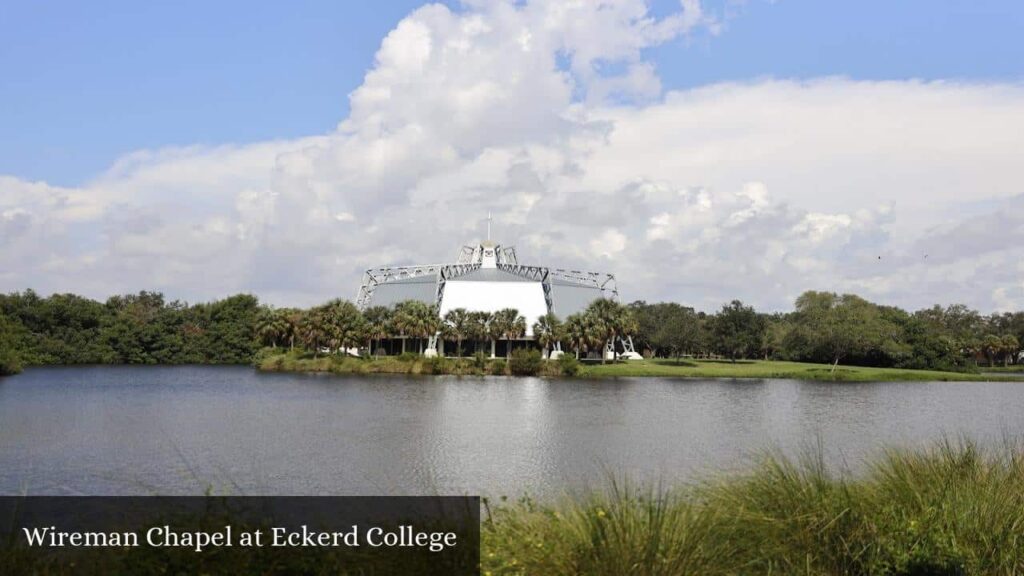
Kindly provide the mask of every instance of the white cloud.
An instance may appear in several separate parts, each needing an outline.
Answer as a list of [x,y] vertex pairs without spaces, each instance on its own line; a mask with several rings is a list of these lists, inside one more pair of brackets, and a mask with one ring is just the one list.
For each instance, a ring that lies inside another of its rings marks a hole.
[[590,241],[590,248],[592,253],[610,259],[614,259],[624,252],[627,246],[627,237],[620,232],[614,229],[607,229],[601,233],[601,235]]
[[374,264],[448,261],[460,245],[482,236],[484,215],[494,212],[496,238],[518,244],[522,261],[614,271],[625,298],[672,299],[711,309],[736,296],[766,308],[787,308],[803,289],[854,290],[878,299],[912,307],[956,300],[986,309],[1013,307],[1022,300],[1019,246],[1024,224],[1017,167],[1024,144],[1024,89],[1020,85],[906,81],[870,82],[828,78],[805,82],[764,80],[665,93],[643,50],[699,28],[717,34],[720,21],[691,0],[663,19],[651,18],[641,0],[574,2],[537,0],[525,3],[474,1],[458,12],[432,4],[410,14],[384,39],[371,70],[350,96],[352,113],[334,130],[321,136],[240,146],[172,148],[131,153],[88,184],[70,189],[0,176],[0,290],[74,291],[95,296],[144,289],[163,290],[173,297],[210,298],[245,290],[280,304],[310,304],[330,297],[354,295],[360,271]]

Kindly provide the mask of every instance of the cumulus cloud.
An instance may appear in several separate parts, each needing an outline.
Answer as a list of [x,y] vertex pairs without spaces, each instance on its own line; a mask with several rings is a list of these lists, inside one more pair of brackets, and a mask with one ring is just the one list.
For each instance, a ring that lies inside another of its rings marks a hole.
[[803,289],[855,291],[876,299],[912,307],[956,300],[990,310],[1024,305],[1019,239],[1024,227],[1017,163],[1024,144],[1024,89],[1020,85],[906,81],[872,82],[829,77],[810,81],[764,80],[665,92],[645,49],[699,30],[718,34],[720,21],[694,0],[684,0],[674,14],[653,18],[641,0],[499,2],[480,0],[456,9],[430,4],[408,15],[383,39],[370,71],[350,96],[350,115],[335,128],[312,137],[236,146],[160,149],[130,153],[86,185],[68,188],[0,176],[0,290],[76,291],[95,296],[149,288],[194,301],[247,290],[277,304],[306,305],[337,296],[353,297],[362,270],[372,265],[451,261],[458,247],[483,236],[485,214],[494,212],[496,238],[516,245],[522,261],[616,272],[624,298],[675,299],[707,310],[735,297],[769,309],[786,309]]

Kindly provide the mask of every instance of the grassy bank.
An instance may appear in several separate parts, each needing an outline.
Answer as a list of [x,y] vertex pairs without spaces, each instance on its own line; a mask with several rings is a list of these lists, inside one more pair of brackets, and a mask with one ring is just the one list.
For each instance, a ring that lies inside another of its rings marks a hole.
[[[485,502],[481,518],[480,573],[488,576],[565,575],[608,576],[703,576],[791,574],[832,575],[1007,575],[1024,573],[1024,450],[1020,444],[987,450],[967,441],[941,443],[924,450],[891,450],[873,462],[865,473],[854,478],[831,471],[817,454],[795,461],[776,455],[765,456],[749,472],[713,478],[673,489],[639,488],[623,482],[610,482],[606,490],[587,492],[546,503],[525,499],[512,503]],[[267,574],[271,573],[322,574],[451,574],[427,553],[404,558],[363,548],[327,550],[325,555],[313,550],[272,548],[223,548],[197,554],[186,548],[82,549],[66,565],[54,555],[16,545],[14,538],[0,543],[0,573],[73,574]],[[244,530],[240,519],[211,514],[192,519],[205,531],[233,524]],[[376,571],[363,570],[366,562],[378,562]]]
[[1018,365],[1002,366],[997,366],[987,367],[983,368],[984,371],[989,372],[1012,373],[1024,373],[1024,364],[1016,364]]
[[845,574],[1018,574],[1024,572],[1024,451],[1017,447],[986,454],[972,444],[944,445],[925,451],[894,451],[877,461],[866,475],[854,480],[833,476],[817,457],[795,462],[776,456],[766,458],[752,472],[674,491],[638,490],[617,483],[604,493],[593,493],[542,506],[527,499],[515,504],[486,507],[483,525],[482,572],[489,575],[564,574],[610,575]]
[[867,381],[987,381],[1001,378],[978,374],[924,370],[846,366],[840,365],[833,372],[832,365],[781,361],[738,361],[734,363],[726,361],[685,361],[678,363],[672,360],[647,360],[612,364],[588,366],[584,373],[589,376],[652,376],[720,378],[782,378],[808,380]]
[[[832,365],[776,361],[702,361],[645,360],[603,364],[583,364],[571,370],[556,362],[541,361],[538,374],[542,376],[627,377],[645,376],[711,378],[782,378],[808,380],[848,381],[971,381],[1002,380],[1000,376],[937,371],[841,366],[832,371]],[[265,371],[319,372],[342,374],[445,374],[466,375],[509,374],[511,367],[502,359],[493,360],[468,358],[460,359],[428,359],[414,354],[398,357],[386,357],[369,359],[335,356],[320,356],[315,358],[307,354],[265,352],[257,358],[256,367]]]
[[[377,358],[359,358],[337,355],[321,355],[314,357],[307,353],[259,354],[255,362],[256,367],[263,371],[300,372],[346,374],[408,374],[412,375],[427,374],[441,375],[445,374],[458,375],[505,375],[510,374],[509,366],[505,359],[467,358],[458,359],[438,358],[426,358],[417,354],[408,354],[400,356],[385,356]],[[561,373],[555,363],[541,363],[541,374],[554,376]]]

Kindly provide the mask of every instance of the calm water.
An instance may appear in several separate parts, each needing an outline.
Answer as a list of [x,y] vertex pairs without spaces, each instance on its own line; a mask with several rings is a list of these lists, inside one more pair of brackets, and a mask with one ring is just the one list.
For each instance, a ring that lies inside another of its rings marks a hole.
[[968,434],[988,443],[1024,434],[1024,386],[1020,383],[819,383],[778,380],[755,381],[640,379],[554,381],[537,379],[427,377],[337,377],[258,373],[241,367],[80,367],[31,369],[19,376],[0,380],[0,494],[196,494],[211,486],[214,491],[247,494],[381,494],[460,493],[554,495],[568,488],[601,483],[610,471],[650,480],[687,481],[713,470],[743,466],[754,452],[774,446],[792,454],[820,440],[830,462],[855,470],[883,445],[919,445],[946,435]]

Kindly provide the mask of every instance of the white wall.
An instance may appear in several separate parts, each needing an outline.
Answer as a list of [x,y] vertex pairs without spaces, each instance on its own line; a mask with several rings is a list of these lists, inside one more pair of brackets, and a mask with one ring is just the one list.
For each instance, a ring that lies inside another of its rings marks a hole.
[[471,311],[495,312],[507,308],[515,308],[527,321],[527,335],[532,337],[532,324],[548,312],[541,282],[508,282],[462,281],[446,281],[440,311],[442,316],[450,310],[458,308],[464,308]]

